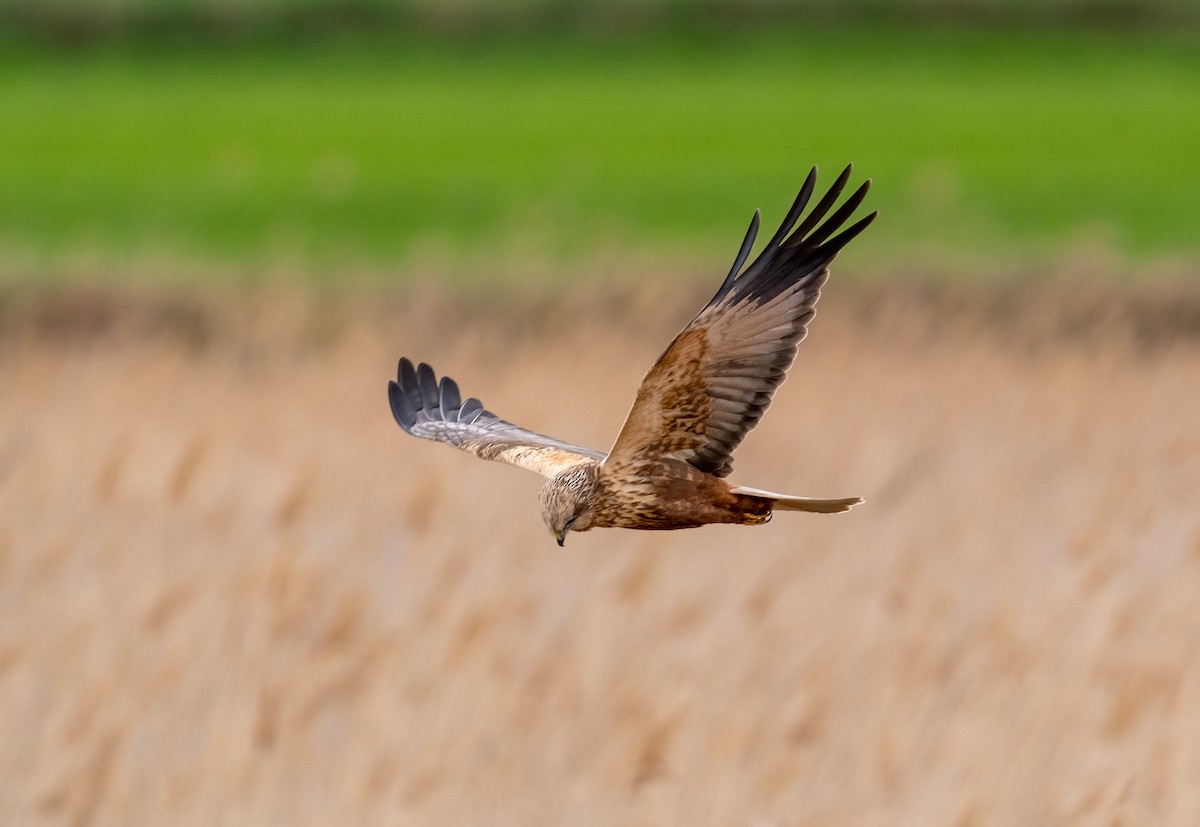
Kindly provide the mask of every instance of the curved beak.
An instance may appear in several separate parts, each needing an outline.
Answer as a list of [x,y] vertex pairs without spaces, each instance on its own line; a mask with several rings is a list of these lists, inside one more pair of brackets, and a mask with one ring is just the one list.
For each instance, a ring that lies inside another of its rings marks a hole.
[[559,532],[555,532],[555,537],[558,545],[562,548],[565,544],[566,530]]

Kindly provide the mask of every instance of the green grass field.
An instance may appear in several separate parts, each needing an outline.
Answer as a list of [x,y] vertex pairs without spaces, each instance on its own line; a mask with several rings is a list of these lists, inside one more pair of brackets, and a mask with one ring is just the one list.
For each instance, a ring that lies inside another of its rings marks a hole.
[[870,202],[885,214],[872,231],[877,251],[1030,255],[1091,242],[1137,256],[1200,254],[1200,152],[1200,57],[1187,37],[1108,33],[1009,34],[962,31],[828,29],[720,41],[703,39],[425,44],[389,41],[305,47],[256,44],[202,48],[111,47],[73,56],[14,47],[0,61],[0,247],[47,263],[83,250],[119,259],[148,252],[236,259],[282,254],[311,263],[338,257],[390,262],[430,247],[452,251],[527,250],[568,258],[617,247],[732,253],[753,208],[762,207],[766,224],[779,219],[811,163],[821,164],[828,180],[847,160],[876,182]]

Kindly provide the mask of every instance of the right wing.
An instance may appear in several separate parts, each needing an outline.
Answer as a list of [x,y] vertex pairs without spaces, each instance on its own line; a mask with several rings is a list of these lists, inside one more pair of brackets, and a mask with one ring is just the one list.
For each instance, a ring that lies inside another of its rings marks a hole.
[[577,446],[530,431],[503,420],[485,409],[479,399],[469,398],[463,402],[455,380],[444,376],[439,383],[431,366],[422,362],[416,369],[408,358],[399,360],[397,380],[388,382],[389,400],[394,417],[402,429],[411,435],[448,444],[484,459],[503,462],[530,470],[551,478],[567,468],[589,461],[602,461],[606,455],[602,452]]
[[643,460],[676,459],[723,478],[732,471],[732,453],[761,418],[795,358],[834,256],[874,220],[875,212],[842,229],[866,195],[869,182],[863,184],[830,215],[852,172],[848,166],[817,205],[801,220],[817,181],[814,167],[783,222],[756,261],[743,270],[760,223],[757,211],[730,273],[714,297],[680,333],[642,380],[632,407],[604,465],[614,471]]

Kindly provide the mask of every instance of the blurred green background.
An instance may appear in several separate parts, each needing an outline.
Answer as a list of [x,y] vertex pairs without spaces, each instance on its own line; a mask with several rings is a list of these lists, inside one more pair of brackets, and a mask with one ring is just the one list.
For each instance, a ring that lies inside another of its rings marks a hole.
[[763,208],[766,225],[779,219],[811,164],[820,164],[828,181],[847,161],[875,182],[869,203],[883,212],[866,255],[880,261],[1026,259],[1092,249],[1123,258],[1200,258],[1200,9],[1195,2],[925,2],[914,0],[729,4],[668,0],[488,3],[183,0],[7,1],[0,13],[0,274],[39,278],[73,269],[80,260],[119,273],[128,261],[287,262],[318,276],[348,261],[395,269],[414,257],[485,262],[491,256],[566,262],[633,251],[699,260],[732,256],[752,209]]

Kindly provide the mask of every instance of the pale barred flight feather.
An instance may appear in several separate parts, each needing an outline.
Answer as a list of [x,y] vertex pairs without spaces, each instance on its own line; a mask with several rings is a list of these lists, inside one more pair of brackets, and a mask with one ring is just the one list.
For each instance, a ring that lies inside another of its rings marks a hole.
[[415,368],[409,359],[400,359],[396,380],[389,383],[389,398],[396,421],[408,433],[414,436],[446,443],[484,459],[499,461],[525,468],[548,477],[553,477],[563,470],[579,463],[604,459],[603,452],[574,445],[522,428],[498,417],[472,397],[461,403],[457,383],[445,376],[438,382],[431,367],[424,363]]

